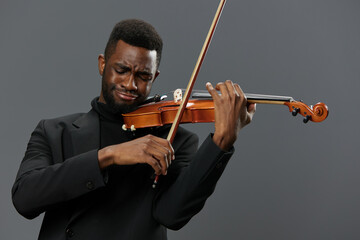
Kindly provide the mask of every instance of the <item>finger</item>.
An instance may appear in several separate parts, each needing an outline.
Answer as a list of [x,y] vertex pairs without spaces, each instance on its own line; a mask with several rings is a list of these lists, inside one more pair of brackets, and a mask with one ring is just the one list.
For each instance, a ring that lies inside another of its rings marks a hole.
[[248,115],[249,121],[250,119],[249,123],[251,122],[256,111],[256,103],[248,103],[247,109]]
[[173,157],[171,150],[158,143],[154,141],[153,149],[151,149],[151,154],[158,160],[162,167],[163,171],[164,174],[165,172],[170,165],[171,164],[171,160]]
[[166,139],[161,138],[151,135],[149,135],[147,136],[157,144],[163,148],[163,150],[167,152],[167,165],[169,166],[174,159],[175,159],[175,155],[174,150],[170,142]]
[[170,157],[169,150],[156,142],[150,139],[150,142],[147,144],[149,144],[146,150],[147,155],[152,157],[155,161],[156,160],[161,167],[161,174],[166,175],[167,169],[169,165],[170,159]]
[[215,87],[216,90],[220,90],[220,86],[224,84],[223,82],[218,82]]
[[158,175],[161,174],[165,175],[167,170],[167,165],[166,154],[160,152],[154,149],[150,149],[147,155],[147,163],[149,163],[154,169]]
[[256,110],[256,103],[248,103],[247,110],[248,112],[254,114]]
[[[139,162],[143,163],[147,163],[153,166],[154,169],[157,173],[158,169],[156,167],[155,162],[159,165],[159,169],[161,169],[161,165],[160,161],[161,159],[161,155],[164,155],[164,153],[161,153],[161,146],[154,141],[148,136],[146,136],[140,139],[137,139],[141,141],[138,147],[139,147],[138,153],[139,152],[138,158]],[[160,152],[159,154],[159,150],[160,148]]]
[[166,139],[163,140],[167,141],[163,144],[166,144],[166,148],[168,151],[168,161],[169,159],[168,165],[170,166],[172,161],[175,160],[175,152],[170,142]]
[[239,84],[235,83],[234,86],[236,90],[240,96],[245,96],[245,95]]
[[162,173],[162,169],[161,166],[157,160],[150,156],[149,156],[143,160],[145,160],[145,163],[149,164],[153,169],[154,170],[156,175],[160,175]]
[[230,98],[229,93],[228,87],[227,87],[226,83],[219,82],[216,86],[216,89],[219,90],[220,90],[221,94],[221,98],[224,99]]
[[245,95],[241,88],[238,84],[235,84],[235,88],[240,97],[240,101],[241,105],[245,105],[247,102],[246,96]]
[[236,90],[234,84],[231,80],[226,80],[225,83],[225,85],[227,88],[230,98],[233,100],[239,95]]
[[242,127],[243,126],[247,125],[251,120],[253,115],[248,112],[248,106],[251,105],[247,103],[247,99],[246,96],[239,85],[237,84],[235,84],[235,88],[236,88],[240,95],[240,101],[238,106],[238,110],[240,114],[240,119]]
[[206,87],[208,91],[214,100],[219,98],[219,95],[216,90],[209,81],[208,83],[207,81],[206,86]]

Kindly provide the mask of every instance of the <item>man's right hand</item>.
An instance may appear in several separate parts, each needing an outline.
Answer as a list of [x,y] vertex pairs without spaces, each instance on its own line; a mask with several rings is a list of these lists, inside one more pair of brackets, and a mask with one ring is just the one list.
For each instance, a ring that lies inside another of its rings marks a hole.
[[98,159],[100,168],[103,169],[109,166],[114,164],[119,165],[131,165],[139,163],[146,163],[150,165],[154,170],[157,175],[167,175],[167,170],[171,163],[171,161],[175,159],[174,151],[170,143],[166,139],[160,138],[152,135],[148,135],[143,137],[127,142],[115,145],[112,145],[99,150],[98,153]]

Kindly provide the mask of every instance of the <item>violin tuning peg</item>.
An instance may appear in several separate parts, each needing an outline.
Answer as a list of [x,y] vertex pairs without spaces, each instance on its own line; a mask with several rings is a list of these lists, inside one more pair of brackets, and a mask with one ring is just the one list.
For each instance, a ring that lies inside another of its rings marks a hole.
[[311,115],[306,115],[303,120],[304,123],[306,123],[311,119]]
[[298,108],[294,108],[292,112],[292,115],[295,116],[299,113],[300,109]]

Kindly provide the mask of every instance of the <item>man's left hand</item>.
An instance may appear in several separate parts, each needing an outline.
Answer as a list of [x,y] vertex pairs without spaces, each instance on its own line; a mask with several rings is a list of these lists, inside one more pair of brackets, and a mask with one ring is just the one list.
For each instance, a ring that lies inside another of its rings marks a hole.
[[[226,151],[230,149],[233,144],[236,140],[239,132],[243,127],[250,123],[252,119],[256,109],[256,105],[253,103],[248,103],[246,97],[238,84],[234,84],[232,81],[228,80],[223,83],[218,83],[214,89],[210,82],[206,84],[207,89],[213,98],[215,110],[215,132],[213,138],[213,140],[221,149]],[[222,94],[218,94],[217,89]]]

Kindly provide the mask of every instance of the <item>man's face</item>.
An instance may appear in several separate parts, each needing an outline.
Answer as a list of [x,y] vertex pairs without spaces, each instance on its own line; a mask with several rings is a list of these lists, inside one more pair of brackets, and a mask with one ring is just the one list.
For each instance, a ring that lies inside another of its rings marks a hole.
[[150,50],[140,47],[136,47],[128,44],[121,40],[119,40],[113,53],[105,63],[104,55],[100,55],[98,59],[99,63],[99,72],[102,77],[102,89],[99,101],[107,104],[117,113],[123,113],[130,112],[136,109],[138,105],[142,103],[146,99],[150,92],[152,84],[159,73],[156,69],[156,60],[157,54],[155,50]]

